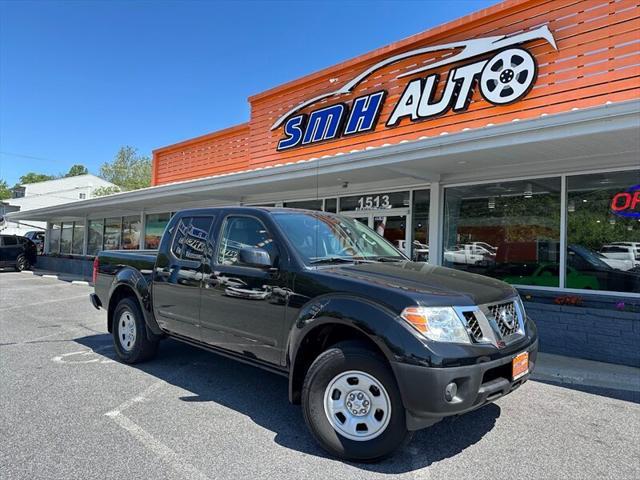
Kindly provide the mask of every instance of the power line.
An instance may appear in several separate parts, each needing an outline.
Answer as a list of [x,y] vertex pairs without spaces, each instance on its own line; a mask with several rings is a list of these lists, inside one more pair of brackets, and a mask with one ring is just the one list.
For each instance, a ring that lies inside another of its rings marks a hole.
[[12,156],[17,157],[38,160],[53,162],[62,162],[62,160],[57,160],[48,158],[40,157],[12,152],[0,151],[0,155]]

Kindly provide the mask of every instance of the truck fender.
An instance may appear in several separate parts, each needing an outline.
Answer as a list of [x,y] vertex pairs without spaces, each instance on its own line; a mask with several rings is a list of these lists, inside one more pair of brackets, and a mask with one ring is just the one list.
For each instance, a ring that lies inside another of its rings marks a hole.
[[134,293],[142,310],[147,330],[147,337],[151,340],[163,333],[153,315],[150,284],[144,276],[136,269],[129,267],[124,267],[115,274],[114,279],[110,288],[108,298],[110,299],[109,310],[110,312],[112,307],[111,302],[114,297],[114,293],[120,288],[125,287]]
[[[286,351],[286,361],[289,371],[289,398],[292,403],[298,403],[305,372],[315,357],[324,349],[324,345],[318,345],[318,337],[328,328],[345,329],[356,337],[371,342],[389,362],[396,361],[400,358],[395,352],[402,352],[408,342],[417,341],[392,311],[368,299],[340,294],[332,294],[313,299],[302,307],[289,333]],[[315,345],[313,352],[305,352],[304,347],[310,342]]]

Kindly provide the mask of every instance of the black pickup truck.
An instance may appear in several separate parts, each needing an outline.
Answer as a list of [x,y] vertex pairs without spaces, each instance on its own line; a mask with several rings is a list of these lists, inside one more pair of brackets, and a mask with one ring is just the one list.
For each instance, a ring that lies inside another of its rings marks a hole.
[[513,391],[527,380],[536,360],[538,342],[535,324],[527,317],[517,291],[503,282],[466,272],[414,262],[373,231],[353,219],[330,213],[278,208],[228,207],[184,210],[173,216],[165,231],[158,251],[102,251],[94,262],[95,293],[90,296],[94,307],[107,309],[108,330],[112,333],[117,356],[125,363],[141,362],[155,356],[160,339],[169,337],[253,364],[289,378],[289,401],[302,404],[304,418],[313,436],[328,452],[345,459],[369,461],[386,456],[410,437],[411,432],[431,425],[446,416],[466,413]]

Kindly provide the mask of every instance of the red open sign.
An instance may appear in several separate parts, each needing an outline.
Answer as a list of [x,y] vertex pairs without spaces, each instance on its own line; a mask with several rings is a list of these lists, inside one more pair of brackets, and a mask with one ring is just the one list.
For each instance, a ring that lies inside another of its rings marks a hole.
[[611,202],[611,210],[615,213],[623,216],[634,217],[640,217],[640,213],[637,208],[640,204],[640,185],[637,185],[624,192],[620,192],[614,195]]

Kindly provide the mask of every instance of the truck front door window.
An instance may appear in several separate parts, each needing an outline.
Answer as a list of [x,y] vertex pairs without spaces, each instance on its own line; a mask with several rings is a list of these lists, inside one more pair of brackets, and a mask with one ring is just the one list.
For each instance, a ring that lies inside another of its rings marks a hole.
[[261,248],[267,251],[273,260],[273,240],[264,226],[260,221],[252,217],[237,216],[239,217],[228,217],[225,223],[218,253],[218,263],[222,265],[234,265],[238,264],[238,253],[240,249],[253,247]]

